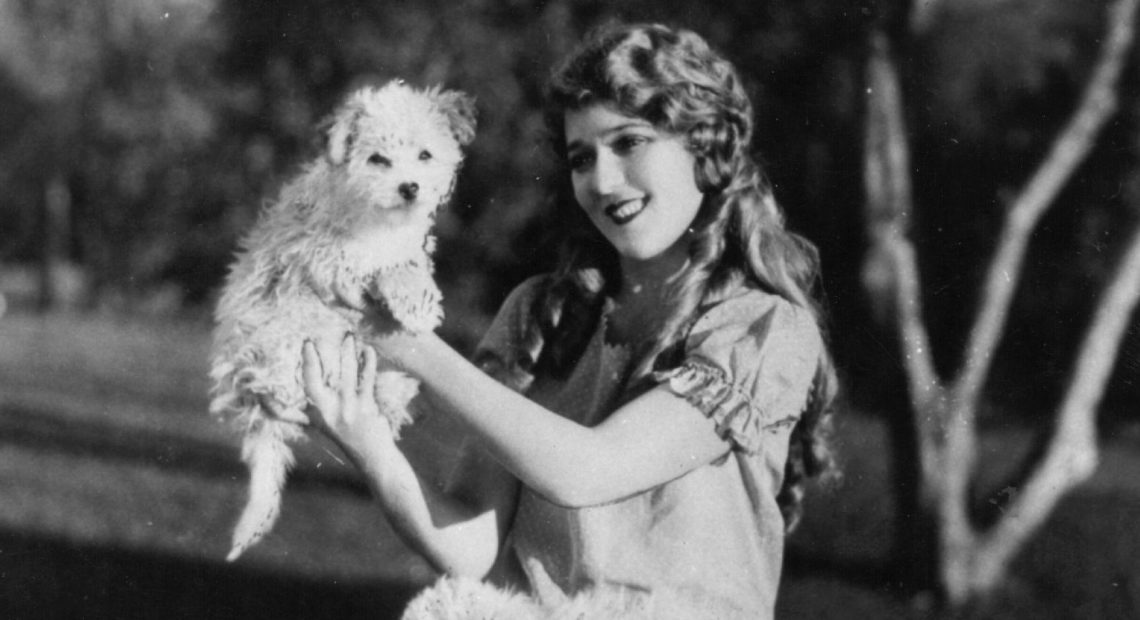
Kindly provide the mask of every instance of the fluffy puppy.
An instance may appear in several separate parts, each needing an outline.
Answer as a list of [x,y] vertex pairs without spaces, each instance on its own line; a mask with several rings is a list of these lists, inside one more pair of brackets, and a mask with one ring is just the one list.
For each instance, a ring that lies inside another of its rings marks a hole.
[[[432,226],[437,208],[449,199],[463,157],[461,147],[470,143],[475,133],[474,101],[462,92],[412,88],[398,81],[379,88],[363,88],[351,94],[332,116],[327,128],[327,149],[281,189],[279,197],[264,208],[255,226],[243,240],[218,302],[211,362],[211,413],[235,424],[242,436],[242,458],[250,470],[249,500],[234,531],[230,562],[265,535],[278,517],[285,477],[295,458],[288,443],[303,438],[306,402],[301,373],[301,351],[304,340],[327,341],[347,336],[366,337],[373,323],[364,322],[366,312],[385,311],[409,331],[429,331],[442,321],[441,295],[432,278]],[[407,405],[419,386],[408,376],[388,371],[377,375],[375,398],[395,430],[411,420]]]

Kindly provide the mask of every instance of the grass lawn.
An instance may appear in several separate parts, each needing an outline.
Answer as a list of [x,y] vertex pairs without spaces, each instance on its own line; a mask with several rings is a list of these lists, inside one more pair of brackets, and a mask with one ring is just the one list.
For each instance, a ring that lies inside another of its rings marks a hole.
[[[301,449],[298,471],[290,479],[281,520],[268,538],[233,565],[224,563],[230,532],[245,498],[245,471],[238,460],[237,441],[206,414],[208,325],[70,316],[37,317],[15,313],[0,318],[0,618],[394,618],[413,591],[433,578],[427,566],[396,541],[360,481],[326,441],[314,440]],[[1064,502],[1049,524],[1018,560],[1010,586],[988,603],[950,618],[1140,618],[1140,440],[1123,438],[1108,444],[1098,476]],[[893,510],[884,426],[871,418],[849,414],[839,427],[846,472],[842,485],[810,496],[804,525],[789,542],[789,568],[781,593],[778,618],[924,618],[938,616],[923,602],[899,597],[889,578]],[[441,420],[426,419],[406,433],[405,447],[421,465],[443,471],[453,454],[456,433]],[[1015,469],[1030,445],[1027,431],[1008,427],[986,435],[983,484],[995,483]]]

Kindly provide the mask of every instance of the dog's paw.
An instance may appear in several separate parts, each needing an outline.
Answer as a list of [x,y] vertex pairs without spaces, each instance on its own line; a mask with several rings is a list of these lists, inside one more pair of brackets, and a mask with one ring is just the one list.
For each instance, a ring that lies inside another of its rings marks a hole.
[[384,304],[395,319],[406,329],[416,332],[425,332],[432,331],[440,325],[443,319],[442,296],[429,271],[424,268],[411,267],[406,269],[397,269],[386,272],[376,279],[370,289],[370,294],[378,301]]
[[406,329],[415,332],[429,332],[439,327],[443,319],[442,298],[438,290],[433,285],[432,289],[421,291],[418,297],[409,298],[398,311],[394,310],[393,314]]

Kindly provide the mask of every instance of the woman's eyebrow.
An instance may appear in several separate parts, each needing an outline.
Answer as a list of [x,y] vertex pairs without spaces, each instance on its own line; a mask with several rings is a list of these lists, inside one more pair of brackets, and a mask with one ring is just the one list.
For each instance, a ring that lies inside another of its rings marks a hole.
[[602,132],[602,136],[607,136],[630,129],[641,128],[639,129],[652,128],[652,125],[645,121],[637,120],[625,123],[609,128]]
[[[632,121],[608,128],[599,133],[599,137],[603,139],[626,130],[635,128],[640,129],[652,128],[653,127],[650,123],[643,121]],[[579,139],[575,139],[567,143],[567,152],[569,152],[585,146],[585,142]]]

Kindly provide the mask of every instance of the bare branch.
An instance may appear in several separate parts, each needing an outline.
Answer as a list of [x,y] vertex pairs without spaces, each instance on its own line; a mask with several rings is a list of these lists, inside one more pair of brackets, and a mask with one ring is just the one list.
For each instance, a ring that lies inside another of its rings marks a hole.
[[921,286],[915,250],[908,238],[912,205],[909,158],[901,91],[887,36],[877,32],[872,39],[872,52],[868,64],[867,122],[865,142],[865,185],[867,189],[867,222],[871,245],[868,259],[864,266],[864,282],[877,303],[888,303],[898,325],[912,398],[919,409],[928,409],[927,404],[942,389],[934,368],[928,336],[922,317]]
[[912,206],[909,148],[905,128],[901,88],[887,37],[879,31],[873,35],[871,52],[867,66],[867,117],[864,147],[866,203],[869,249],[863,267],[863,282],[880,320],[892,319],[899,335],[917,437],[923,503],[936,503],[941,485],[942,453],[940,449],[946,392],[936,374],[927,332],[923,321],[921,283],[915,249],[908,236]]
[[1106,290],[1082,344],[1061,411],[1060,430],[1071,429],[1070,418],[1079,416],[1093,418],[1109,380],[1132,316],[1140,299],[1140,224],[1137,224],[1120,264]]
[[982,298],[983,303],[970,334],[964,366],[956,384],[956,399],[960,402],[977,402],[1007,319],[1009,308],[1019,280],[1030,235],[1042,215],[1093,147],[1098,134],[1117,109],[1116,89],[1132,43],[1138,0],[1117,0],[1107,12],[1107,36],[1097,65],[1079,106],[1041,165],[1011,207],[995,256],[989,270]]
[[872,227],[883,225],[902,235],[909,231],[909,213],[912,207],[912,194],[910,176],[910,159],[904,117],[901,88],[888,37],[883,32],[875,32],[872,36],[867,76],[868,118],[865,146],[868,166],[865,172],[865,179],[870,201],[868,205]]
[[977,580],[1001,573],[1029,536],[1041,526],[1059,500],[1072,488],[1092,475],[1097,463],[1096,414],[1132,316],[1140,300],[1140,224],[1138,224],[1121,261],[1099,305],[1081,346],[1066,395],[1060,409],[1058,426],[1053,436],[1045,459],[978,550]]
[[921,288],[914,248],[907,238],[899,235],[891,238],[889,251],[894,261],[896,284],[896,299],[899,333],[901,337],[912,399],[919,411],[929,411],[933,403],[943,397],[941,384],[934,367],[928,333],[922,318]]
[[[1096,143],[1099,133],[1116,112],[1118,82],[1134,38],[1134,23],[1140,0],[1115,0],[1107,12],[1106,42],[1079,104],[1042,163],[1010,207],[982,292],[982,301],[969,336],[964,365],[948,390],[934,368],[921,306],[921,285],[915,248],[907,235],[912,205],[909,162],[898,83],[885,36],[875,34],[868,66],[867,133],[865,144],[869,252],[862,278],[874,301],[891,312],[901,340],[923,467],[920,491],[938,523],[942,587],[953,604],[994,588],[1027,538],[1040,527],[1063,495],[1090,475],[1098,461],[1094,419],[1130,316],[1140,299],[1140,225],[1087,332],[1049,450],[1001,520],[985,534],[977,532],[969,516],[969,487],[974,469],[977,435],[975,426],[978,401],[1015,294],[1032,230]],[[944,0],[914,0],[911,26],[914,33],[925,29],[946,6]]]

